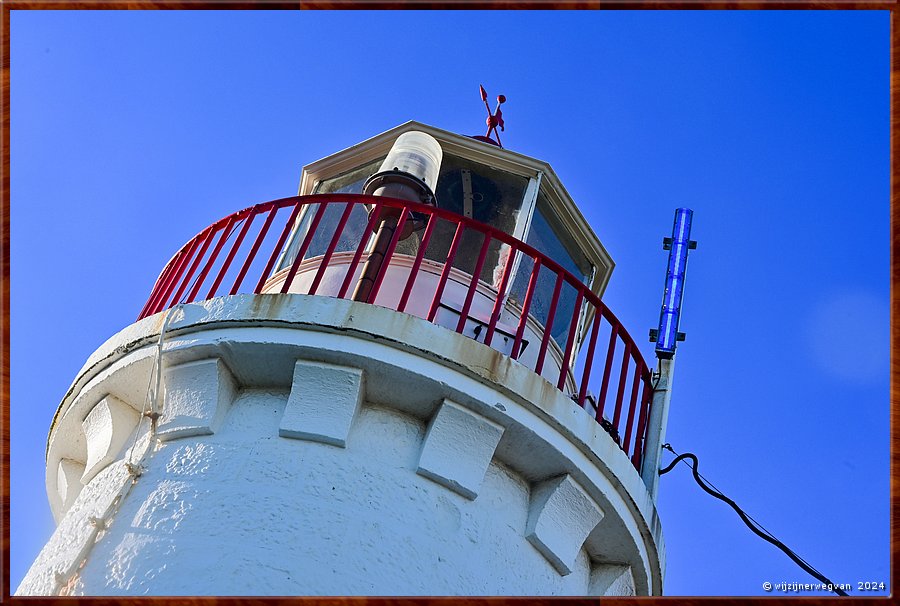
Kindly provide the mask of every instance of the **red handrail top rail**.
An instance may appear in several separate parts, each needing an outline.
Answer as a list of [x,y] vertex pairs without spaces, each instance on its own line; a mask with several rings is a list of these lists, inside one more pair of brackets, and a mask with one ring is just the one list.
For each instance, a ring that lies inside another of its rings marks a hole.
[[[555,261],[534,248],[510,235],[491,226],[441,208],[409,201],[385,197],[378,197],[360,194],[315,194],[303,196],[294,196],[274,200],[247,207],[221,219],[202,230],[175,253],[158,277],[156,285],[158,285],[169,265],[194,242],[210,232],[216,232],[232,220],[236,222],[245,219],[250,213],[259,214],[297,204],[341,203],[353,202],[368,205],[378,204],[392,208],[405,209],[414,212],[423,212],[429,215],[459,223],[511,246],[533,258],[541,258],[541,265],[558,274],[562,273],[566,282],[577,288],[583,285],[577,278]],[[620,333],[631,339],[624,326],[593,291],[585,290],[585,298],[597,308],[603,309],[604,318],[619,326]],[[137,319],[142,319],[148,315],[143,313]],[[157,311],[164,311],[167,307]],[[174,306],[174,301],[169,307]]]

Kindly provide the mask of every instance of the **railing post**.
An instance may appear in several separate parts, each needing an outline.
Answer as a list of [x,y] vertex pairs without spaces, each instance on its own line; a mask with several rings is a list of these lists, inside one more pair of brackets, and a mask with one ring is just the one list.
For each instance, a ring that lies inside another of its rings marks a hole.
[[421,239],[417,253],[413,264],[410,270],[407,282],[396,310],[401,312],[405,311],[409,298],[430,240],[432,234],[437,223],[437,219],[431,215],[427,221],[427,226],[424,234]]
[[664,443],[670,402],[671,398],[674,358],[668,359],[659,359],[659,373],[651,379],[653,386],[652,400],[648,422],[646,442],[643,451],[643,462],[641,472],[642,478],[652,498],[655,502],[658,490],[661,450]]

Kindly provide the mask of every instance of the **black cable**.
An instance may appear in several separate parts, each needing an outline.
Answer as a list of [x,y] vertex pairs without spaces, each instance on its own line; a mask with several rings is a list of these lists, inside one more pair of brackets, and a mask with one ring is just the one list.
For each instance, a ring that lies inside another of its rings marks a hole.
[[[848,596],[848,594],[840,589],[830,580],[810,565],[792,550],[775,537],[747,514],[732,500],[720,492],[707,480],[700,475],[697,469],[699,465],[698,458],[692,453],[677,454],[669,444],[664,444],[663,448],[675,454],[676,458],[666,467],[659,471],[659,476],[668,473],[678,462],[683,462],[691,468],[695,481],[707,493],[731,506],[748,528],[758,536],[777,547],[808,573],[823,583],[831,587],[831,591],[841,596]],[[694,465],[686,463],[684,459],[690,459]]]
[[[754,525],[765,533],[770,537],[775,538],[773,533],[763,526],[761,523],[748,513],[744,512],[747,518],[752,521]],[[716,486],[711,481],[698,471],[697,474],[706,484],[721,494],[721,490]],[[813,568],[811,564],[796,553],[794,554],[807,565]],[[669,444],[667,449],[674,453],[674,452]]]

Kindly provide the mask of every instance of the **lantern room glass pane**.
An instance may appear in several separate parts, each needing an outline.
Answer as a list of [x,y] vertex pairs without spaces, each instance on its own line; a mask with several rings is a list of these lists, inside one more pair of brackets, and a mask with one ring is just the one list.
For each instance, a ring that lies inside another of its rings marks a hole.
[[314,194],[337,193],[346,193],[361,194],[365,180],[377,171],[385,157],[382,157],[374,161],[336,176],[318,182],[313,192]]
[[[445,153],[435,193],[437,206],[488,225],[508,234],[513,234],[522,208],[528,178],[510,173]],[[452,266],[469,274],[473,274],[484,239],[482,234],[467,229],[463,235]],[[440,262],[446,260],[457,225],[442,220],[436,226],[426,253],[427,258]],[[484,264],[479,276],[481,280],[496,287],[505,257],[504,246],[494,239],[489,246]]]
[[[585,285],[589,284],[593,271],[593,267],[553,210],[542,188],[539,193],[535,210],[525,242],[559,264]],[[572,285],[564,281],[551,328],[551,336],[561,348],[565,348],[574,312],[577,292]],[[539,271],[537,283],[528,312],[546,327],[557,276],[551,269],[542,266]],[[510,298],[519,305],[523,303],[533,266],[532,259],[524,254],[510,292]]]
[[[361,194],[365,180],[377,171],[384,157],[338,175],[318,182],[312,193],[317,194],[338,194],[342,193]],[[345,204],[329,203],[303,259],[307,259],[322,255],[326,252],[345,208]],[[336,247],[335,252],[355,251],[368,219],[366,208],[358,203],[351,213]],[[293,233],[287,246],[287,251],[275,272],[287,267],[293,263],[299,249],[308,232],[309,226],[318,209],[319,204],[310,204],[303,212],[297,229]]]

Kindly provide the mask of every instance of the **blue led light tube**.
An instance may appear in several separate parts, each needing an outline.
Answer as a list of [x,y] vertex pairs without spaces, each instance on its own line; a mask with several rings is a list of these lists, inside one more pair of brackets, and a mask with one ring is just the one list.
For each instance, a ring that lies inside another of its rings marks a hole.
[[688,253],[690,244],[690,235],[693,210],[686,208],[676,209],[668,261],[666,278],[656,345],[656,353],[659,358],[670,358],[674,356],[680,318]]

